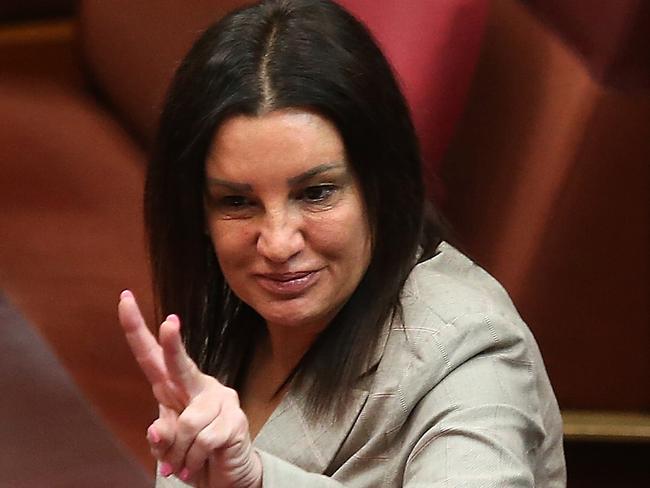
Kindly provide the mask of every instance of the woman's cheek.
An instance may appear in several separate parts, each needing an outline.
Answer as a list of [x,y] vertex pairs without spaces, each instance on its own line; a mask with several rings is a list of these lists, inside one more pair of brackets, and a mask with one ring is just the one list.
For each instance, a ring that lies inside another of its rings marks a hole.
[[344,219],[332,213],[325,212],[310,219],[307,226],[304,234],[309,246],[318,251],[328,254],[341,248],[345,248],[350,236],[350,229],[345,229]]
[[254,250],[254,240],[253,231],[250,226],[246,222],[236,221],[216,221],[210,227],[210,233],[215,252],[220,259],[231,259],[244,256],[252,247]]
[[361,207],[350,202],[346,202],[329,211],[323,213],[314,219],[313,234],[320,243],[332,249],[347,249],[351,246],[355,247],[362,246],[368,235],[368,226],[365,216],[360,213]]

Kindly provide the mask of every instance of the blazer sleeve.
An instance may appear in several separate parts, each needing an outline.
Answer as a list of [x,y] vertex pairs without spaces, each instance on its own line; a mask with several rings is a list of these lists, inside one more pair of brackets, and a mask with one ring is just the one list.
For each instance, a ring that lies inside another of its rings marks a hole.
[[[482,351],[459,364],[419,401],[411,416],[416,441],[407,458],[402,486],[411,488],[458,487],[470,488],[487,487],[531,488],[535,486],[547,488],[565,486],[560,472],[555,480],[540,475],[539,463],[544,462],[543,445],[548,436],[544,426],[544,415],[534,363],[511,355],[507,349],[495,348]],[[563,465],[559,459],[557,465]]]

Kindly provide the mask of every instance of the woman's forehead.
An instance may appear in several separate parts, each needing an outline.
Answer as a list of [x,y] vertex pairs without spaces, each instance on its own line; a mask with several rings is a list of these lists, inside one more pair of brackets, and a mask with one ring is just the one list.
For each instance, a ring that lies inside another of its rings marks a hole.
[[206,163],[206,172],[210,175],[214,173],[235,175],[243,173],[272,170],[298,175],[319,165],[346,165],[345,147],[336,127],[327,119],[313,112],[292,109],[274,111],[260,116],[238,115],[229,118],[217,129]]

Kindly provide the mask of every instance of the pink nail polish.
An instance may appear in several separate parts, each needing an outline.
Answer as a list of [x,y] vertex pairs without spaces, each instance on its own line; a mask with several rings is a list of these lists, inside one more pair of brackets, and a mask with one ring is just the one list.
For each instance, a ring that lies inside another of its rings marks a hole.
[[166,321],[175,322],[175,323],[179,323],[179,319],[177,315],[175,314],[171,314],[166,317]]
[[147,432],[147,437],[149,441],[155,444],[156,444],[160,442],[160,437],[157,432],[153,427],[150,427]]
[[120,297],[121,299],[128,298],[132,298],[133,296],[132,292],[130,290],[126,289],[121,292]]
[[173,472],[173,467],[168,463],[162,463],[160,466],[159,471],[160,475],[166,477],[170,476]]
[[190,473],[188,469],[187,468],[183,468],[179,474],[179,478],[183,481],[185,481],[189,480],[190,476]]

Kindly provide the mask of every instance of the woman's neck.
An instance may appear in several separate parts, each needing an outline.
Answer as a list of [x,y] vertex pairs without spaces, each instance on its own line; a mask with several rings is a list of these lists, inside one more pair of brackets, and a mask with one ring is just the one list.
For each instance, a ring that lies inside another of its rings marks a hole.
[[321,324],[304,325],[296,326],[289,326],[267,322],[266,325],[266,337],[259,343],[261,347],[258,351],[265,355],[270,363],[276,365],[277,367],[287,369],[289,373],[295,368],[305,354],[311,347],[325,326]]

